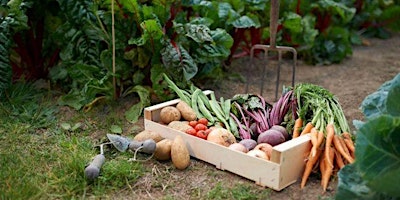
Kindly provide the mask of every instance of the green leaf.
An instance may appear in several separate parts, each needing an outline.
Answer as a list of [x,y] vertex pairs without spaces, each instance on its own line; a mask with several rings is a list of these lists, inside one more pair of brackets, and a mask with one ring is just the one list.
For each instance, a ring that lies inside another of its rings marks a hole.
[[138,85],[127,91],[129,92],[127,92],[125,95],[133,93],[137,93],[139,97],[140,101],[134,105],[129,108],[125,113],[125,117],[128,121],[132,123],[136,123],[141,115],[145,107],[150,105],[150,93],[147,89],[140,85]]
[[338,191],[335,195],[335,199],[340,200],[344,199],[361,200],[368,200],[381,199],[379,194],[369,188],[366,181],[362,179],[361,174],[357,169],[354,164],[348,164],[339,171],[338,175],[339,179],[338,184]]
[[[365,116],[365,117],[369,118],[373,118],[380,115],[385,114],[389,114],[389,113],[393,115],[398,116],[400,112],[399,111],[398,99],[400,98],[400,93],[399,89],[400,85],[400,73],[391,80],[386,82],[379,87],[375,92],[370,94],[365,98],[361,104],[360,108]],[[390,98],[388,97],[390,93]]]
[[187,23],[189,24],[185,24],[185,28],[186,36],[189,37],[195,41],[195,42],[200,43],[209,42],[213,41],[211,35],[211,30],[206,26],[202,24],[195,24]]
[[285,17],[285,19],[283,23],[284,28],[288,29],[293,33],[298,33],[303,32],[302,20],[301,16],[297,14],[292,12],[288,12]]
[[110,127],[110,131],[113,133],[117,134],[121,134],[122,133],[122,129],[120,126],[116,125],[113,125]]
[[366,122],[357,132],[356,145],[356,161],[360,171],[364,180],[366,180],[369,186],[375,190],[382,192],[394,197],[400,197],[400,191],[398,188],[398,184],[393,184],[399,181],[400,179],[400,117],[395,117],[387,115],[382,115]]
[[236,28],[249,28],[253,27],[258,28],[260,27],[260,23],[256,21],[248,16],[241,16],[240,18],[232,22],[232,25]]

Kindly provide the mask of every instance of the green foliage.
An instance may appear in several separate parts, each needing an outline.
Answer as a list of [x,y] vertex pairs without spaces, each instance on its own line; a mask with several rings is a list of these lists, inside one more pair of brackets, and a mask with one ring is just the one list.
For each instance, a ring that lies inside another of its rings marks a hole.
[[17,32],[23,30],[27,29],[27,17],[24,12],[29,5],[21,1],[1,1],[0,16],[0,97],[4,96],[4,91],[11,85],[12,71],[9,57],[10,55],[10,50],[14,42],[11,39],[12,35]]
[[339,181],[337,199],[347,198],[368,199],[394,199],[400,197],[400,193],[396,184],[400,177],[400,134],[400,111],[398,103],[400,96],[400,73],[393,79],[385,83],[375,92],[366,97],[362,103],[361,108],[366,118],[366,122],[355,121],[354,123],[357,128],[356,149],[356,160],[354,166],[346,167],[339,174]]

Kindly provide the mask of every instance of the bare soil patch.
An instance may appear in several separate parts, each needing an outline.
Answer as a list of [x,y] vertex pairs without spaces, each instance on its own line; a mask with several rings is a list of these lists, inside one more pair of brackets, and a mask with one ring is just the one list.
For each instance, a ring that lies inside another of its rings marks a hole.
[[[376,90],[382,84],[391,79],[400,72],[400,35],[396,34],[391,38],[386,40],[374,39],[368,39],[371,45],[354,47],[352,56],[341,63],[327,66],[313,66],[305,64],[299,59],[296,71],[296,83],[305,82],[319,85],[327,89],[337,96],[351,127],[353,120],[362,120],[363,117],[359,107],[365,97]],[[160,162],[153,160],[145,163],[148,173],[137,182],[132,184],[124,190],[111,194],[110,198],[117,199],[159,199],[167,196],[176,199],[204,199],[206,193],[212,190],[217,184],[221,184],[225,187],[232,187],[240,183],[248,183],[253,191],[260,193],[267,189],[256,185],[251,181],[231,173],[218,170],[213,166],[200,160],[192,159],[191,165],[187,170],[181,171],[174,169],[171,162]],[[324,199],[334,197],[337,185],[337,179],[331,180],[327,192],[323,193],[320,183],[320,177],[312,174],[305,188],[301,191],[299,181],[279,192],[270,190],[268,195],[268,199]],[[203,85],[202,88],[214,90],[218,96],[229,98],[238,93],[245,93],[246,83],[237,79],[226,79],[212,85]],[[268,68],[266,73],[265,90],[264,96],[270,100],[274,98],[276,68]],[[229,68],[230,72],[246,75],[250,67],[250,57],[236,59]],[[261,69],[250,71],[253,82],[250,86],[249,92],[259,93],[259,76]],[[282,84],[291,85],[291,65],[283,66],[281,73]],[[126,124],[125,130],[133,134],[143,129],[143,118],[136,124]],[[257,60],[257,63],[261,66],[262,62]]]

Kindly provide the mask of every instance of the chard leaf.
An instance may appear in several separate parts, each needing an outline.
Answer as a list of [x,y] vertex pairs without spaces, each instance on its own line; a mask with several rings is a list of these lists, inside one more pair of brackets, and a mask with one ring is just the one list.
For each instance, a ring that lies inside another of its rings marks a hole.
[[189,24],[185,24],[185,28],[186,36],[194,40],[195,42],[200,43],[207,42],[211,42],[212,40],[211,34],[211,30],[206,26],[202,24],[195,24],[187,23]]
[[127,92],[127,94],[133,93],[137,93],[139,97],[140,101],[132,106],[125,112],[125,116],[128,121],[132,123],[136,123],[141,115],[143,110],[145,107],[150,105],[150,93],[147,89],[140,85],[137,85]]
[[299,33],[303,31],[303,27],[301,21],[302,23],[301,16],[297,14],[292,12],[288,12],[285,17],[285,19],[283,23],[284,28],[288,29],[292,32],[295,33]]
[[236,20],[232,22],[232,25],[236,28],[249,28],[253,27],[258,28],[260,27],[260,22],[253,19],[248,16],[244,15],[245,16],[242,16]]
[[361,173],[363,179],[367,181],[368,185],[375,190],[389,195],[395,197],[400,197],[400,191],[397,184],[400,179],[400,117],[395,117],[388,115],[382,115],[373,119],[372,119],[365,123],[358,131],[356,141],[356,162]]

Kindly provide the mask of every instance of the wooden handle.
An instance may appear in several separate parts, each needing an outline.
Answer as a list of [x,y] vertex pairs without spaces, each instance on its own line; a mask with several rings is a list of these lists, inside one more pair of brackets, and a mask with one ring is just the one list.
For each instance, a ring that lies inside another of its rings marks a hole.
[[275,48],[276,46],[276,36],[278,23],[279,13],[279,0],[271,0],[270,17],[270,47]]

